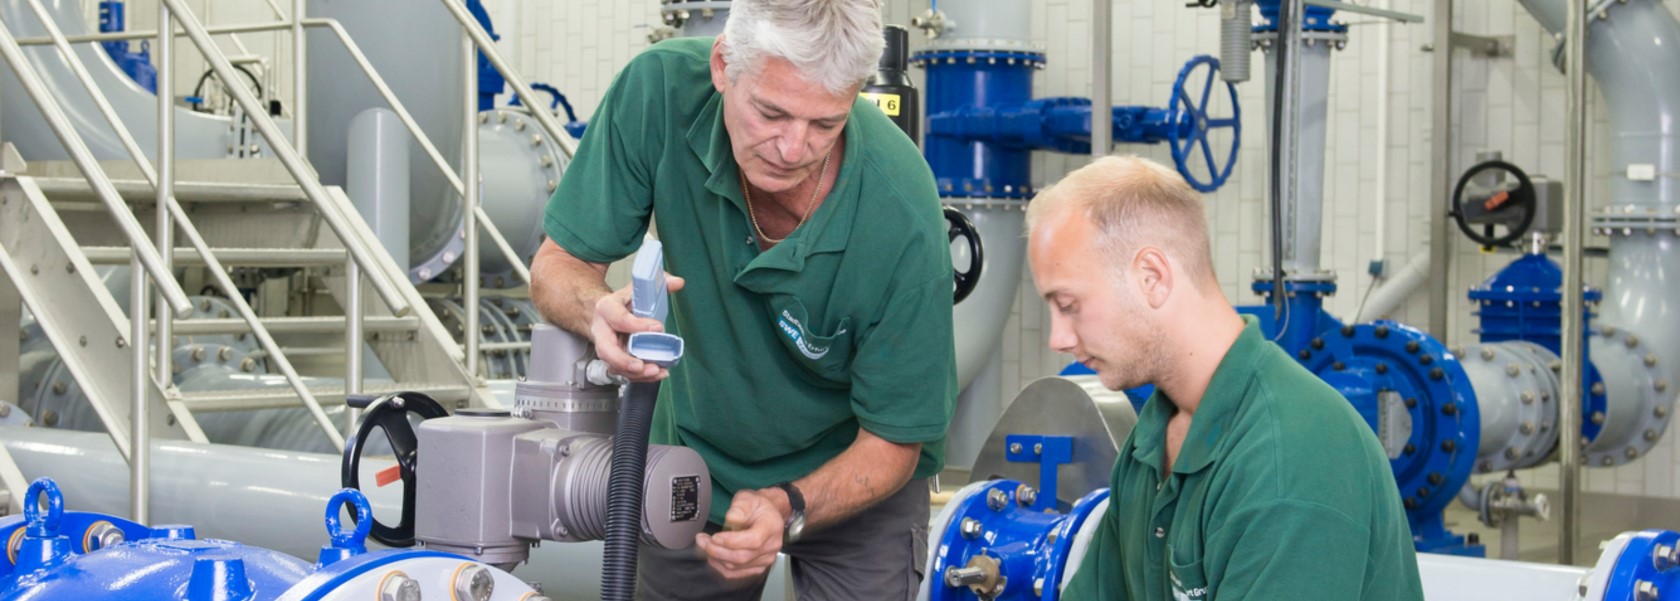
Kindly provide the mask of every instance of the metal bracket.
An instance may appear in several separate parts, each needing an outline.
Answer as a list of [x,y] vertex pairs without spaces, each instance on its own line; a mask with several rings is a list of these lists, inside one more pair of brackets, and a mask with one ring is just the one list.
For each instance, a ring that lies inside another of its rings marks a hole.
[[21,513],[24,495],[27,490],[28,483],[12,458],[4,445],[0,445],[0,516]]
[[1006,436],[1006,460],[1010,462],[1040,464],[1040,473],[1037,497],[1031,505],[1035,510],[1056,509],[1058,501],[1058,472],[1061,465],[1073,462],[1073,440],[1072,436],[1011,434]]
[[15,176],[27,172],[27,163],[21,156],[13,144],[8,142],[0,145],[0,177]]
[[1493,58],[1508,57],[1512,55],[1515,47],[1514,35],[1492,36],[1485,36],[1453,31],[1450,35],[1450,44],[1455,48],[1462,48],[1471,51],[1473,55],[1484,58]]

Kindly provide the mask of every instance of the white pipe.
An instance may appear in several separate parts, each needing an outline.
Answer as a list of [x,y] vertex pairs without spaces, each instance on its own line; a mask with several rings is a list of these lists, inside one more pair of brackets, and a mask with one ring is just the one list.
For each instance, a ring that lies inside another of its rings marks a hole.
[[[1376,160],[1378,164],[1374,189],[1376,211],[1375,220],[1374,259],[1382,262],[1386,273],[1387,234],[1386,217],[1388,203],[1389,153],[1389,97],[1392,92],[1392,84],[1390,72],[1391,31],[1392,20],[1383,19],[1378,26],[1378,43],[1377,47],[1378,61],[1377,78],[1379,87],[1376,103],[1377,126],[1376,135]],[[1383,0],[1378,8],[1387,9],[1392,7],[1391,0]]]
[[1364,303],[1364,307],[1354,318],[1354,323],[1361,323],[1377,319],[1382,319],[1399,309],[1410,296],[1422,285],[1428,281],[1431,264],[1430,254],[1425,251],[1415,255],[1398,271],[1388,278],[1386,282],[1371,293],[1371,298]]

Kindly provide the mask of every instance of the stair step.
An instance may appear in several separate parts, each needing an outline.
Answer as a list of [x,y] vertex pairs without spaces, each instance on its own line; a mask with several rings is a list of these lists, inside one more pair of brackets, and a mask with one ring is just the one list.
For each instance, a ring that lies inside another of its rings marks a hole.
[[[346,318],[339,316],[318,317],[270,317],[261,319],[264,326],[273,334],[320,334],[343,333],[346,328]],[[250,332],[252,328],[241,318],[221,318],[217,319],[186,319],[173,322],[173,334],[178,336],[187,335],[226,335]],[[377,317],[369,316],[362,319],[364,332],[415,331],[421,323],[417,317]]]
[[[255,390],[221,390],[183,392],[179,401],[194,411],[228,411],[302,407],[302,403],[289,385],[269,389]],[[470,398],[472,390],[466,386],[441,383],[370,383],[364,386],[363,394],[380,395],[398,392],[418,392],[426,395],[449,407],[454,407]],[[311,388],[311,392],[323,406],[343,405],[345,396],[344,387],[334,386]]]
[[[174,191],[176,199],[181,202],[239,202],[308,201],[300,186],[293,184],[270,184],[176,181]],[[97,200],[97,196],[86,180],[80,177],[35,177],[34,181],[52,202]],[[154,189],[145,179],[113,179],[112,183],[121,197],[129,201],[154,201],[157,197]]]
[[[225,266],[280,267],[332,266],[345,264],[347,260],[346,251],[336,249],[251,248],[212,248],[212,253]],[[92,264],[127,264],[133,260],[132,248],[103,246],[99,247],[84,247],[83,252]],[[174,249],[173,262],[179,266],[201,266],[205,263],[196,251],[188,246]]]

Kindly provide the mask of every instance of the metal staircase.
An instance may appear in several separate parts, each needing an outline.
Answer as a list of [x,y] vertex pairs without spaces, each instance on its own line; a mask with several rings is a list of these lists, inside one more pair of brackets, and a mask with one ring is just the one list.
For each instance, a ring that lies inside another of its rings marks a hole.
[[[73,160],[24,163],[9,148],[0,150],[0,305],[23,303],[32,312],[134,472],[134,518],[144,522],[149,436],[206,442],[194,416],[208,412],[304,406],[337,449],[351,423],[334,423],[325,409],[353,394],[416,390],[459,407],[499,405],[478,373],[477,311],[465,311],[465,344],[458,344],[360,217],[342,190],[321,183],[182,0],[161,0],[160,25],[181,30],[226,84],[274,158],[202,161],[174,161],[169,93],[160,96],[157,164],[149,161],[39,0],[27,0],[49,33],[49,39],[21,40],[25,44],[53,44],[92,96],[133,161],[97,161],[21,51],[20,41],[0,22],[0,56],[12,69]],[[512,263],[521,282],[528,285],[531,275],[478,205],[477,182],[476,137],[467,135],[463,173],[455,173],[336,21],[300,18],[303,1],[295,0],[292,20],[238,28],[239,32],[292,30],[299,41],[306,26],[330,29],[466,203],[464,306],[478,306],[477,236],[481,228]],[[170,340],[179,335],[252,335],[269,370],[284,377],[285,388],[182,391],[174,387]],[[259,314],[230,277],[233,268],[296,269],[322,293],[305,314]],[[476,51],[482,51],[528,106],[542,106],[527,84],[504,62],[490,38],[458,0],[441,0],[463,29],[465,82],[475,81]],[[208,287],[235,307],[234,314],[197,317],[175,271],[200,266]],[[98,266],[128,265],[134,280],[126,311],[95,273]],[[391,383],[364,390],[361,361],[365,344],[391,375]],[[170,90],[172,36],[150,32],[159,65],[159,90]],[[0,315],[0,358],[17,358],[16,317]],[[531,115],[569,157],[574,147],[552,116],[538,110]],[[22,490],[8,458],[0,456],[0,489]],[[463,93],[465,132],[475,132],[475,89]],[[79,42],[142,37],[138,35],[78,36]],[[155,313],[147,308],[154,291],[162,300]],[[0,499],[0,506],[17,504],[16,494]],[[317,384],[336,375],[338,386]]]

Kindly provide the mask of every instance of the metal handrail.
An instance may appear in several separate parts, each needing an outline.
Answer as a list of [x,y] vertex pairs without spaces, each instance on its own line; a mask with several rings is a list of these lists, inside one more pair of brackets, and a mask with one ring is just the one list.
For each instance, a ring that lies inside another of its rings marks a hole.
[[333,201],[291,142],[286,139],[272,117],[268,115],[250,89],[240,82],[235,70],[182,0],[161,0],[219,77],[226,82],[236,101],[266,140],[272,150],[313,204],[322,209],[320,213],[356,262],[367,271],[366,276],[376,292],[396,316],[406,316],[413,308],[397,289],[388,272],[368,267],[376,264],[368,247],[356,238],[344,215],[330,205]]
[[[466,190],[460,177],[379,74],[363,52],[336,19],[312,18],[303,20],[304,27],[326,27],[332,32],[411,135],[441,172],[458,195],[465,196]],[[480,205],[473,211],[484,232],[505,258],[521,281],[529,286],[531,278],[527,267]],[[569,159],[575,152],[575,143],[545,111],[531,110],[534,117]],[[289,22],[225,26],[204,29],[215,35],[285,30],[293,27]],[[132,31],[117,33],[92,34],[67,37],[73,43],[79,43],[137,39],[156,36],[156,31]],[[526,106],[544,106],[525,83],[516,76],[507,78]],[[513,73],[497,54],[492,60],[505,75]],[[19,41],[28,44],[50,44],[53,40],[46,38],[28,38]],[[302,112],[294,105],[294,120],[302,121]],[[175,31],[177,37],[187,36],[186,31]]]
[[148,276],[159,282],[164,299],[176,316],[185,317],[191,314],[193,307],[184,292],[163,264],[150,239],[117,191],[106,173],[61,108],[50,95],[39,75],[25,57],[8,28],[0,23],[0,54],[17,75],[20,82],[76,165],[82,172],[130,245],[134,248],[138,263]]
[[[95,42],[126,41],[158,38],[158,30],[141,30],[131,29],[120,32],[106,32],[71,35],[64,36],[72,44]],[[232,35],[242,33],[254,33],[283,30],[291,27],[290,22],[263,23],[217,26],[208,26],[204,29],[212,35]],[[49,37],[29,37],[16,39],[19,46],[51,45],[55,42]],[[173,37],[186,37],[184,30],[176,30]]]
[[463,34],[461,42],[463,73],[463,97],[464,117],[462,142],[464,158],[462,166],[465,180],[468,184],[462,198],[464,205],[464,245],[463,268],[464,306],[476,308],[465,312],[465,330],[462,337],[465,342],[464,364],[467,374],[474,379],[478,378],[480,333],[479,313],[476,309],[479,301],[480,274],[478,240],[479,204],[481,192],[479,170],[479,151],[477,121],[478,111],[478,91],[473,83],[478,80],[476,58],[470,36]]
[[[336,447],[342,450],[345,441],[268,330],[232,281],[228,273],[169,189],[173,185],[172,177],[160,178],[158,171],[146,157],[131,132],[87,70],[85,64],[75,52],[40,0],[27,0],[76,77],[92,98],[97,108],[116,134],[122,145],[138,166],[144,179],[159,191],[160,202],[166,209],[160,217],[159,241],[169,238],[170,221],[183,232],[190,245],[203,260],[207,271],[223,295],[231,302],[280,371]],[[169,116],[160,115],[159,133],[162,140],[160,161],[167,175],[172,175],[172,160],[167,149],[172,147],[173,133],[168,125]],[[158,338],[161,343],[172,337],[164,319],[159,319]],[[166,82],[173,72],[166,60],[164,69],[160,69],[160,82]],[[162,57],[169,51],[170,44],[160,39],[157,49]],[[171,111],[166,93],[160,95],[160,102]],[[145,352],[138,344],[135,352]],[[166,370],[162,375],[168,379],[170,372]],[[160,359],[160,368],[168,367]]]

